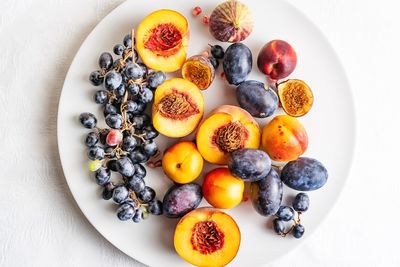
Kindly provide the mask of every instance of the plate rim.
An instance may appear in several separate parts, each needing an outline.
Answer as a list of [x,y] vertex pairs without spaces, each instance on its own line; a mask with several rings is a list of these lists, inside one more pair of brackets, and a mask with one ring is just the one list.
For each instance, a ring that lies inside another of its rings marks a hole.
[[[354,166],[355,154],[357,147],[358,121],[356,104],[354,94],[350,80],[341,58],[325,34],[312,19],[297,6],[286,0],[271,0],[269,1],[280,2],[289,6],[299,14],[305,20],[316,29],[318,33],[321,37],[321,39],[336,59],[348,91],[351,105],[351,113],[348,114],[351,115],[353,123],[353,130],[348,137],[352,144],[351,151],[351,155],[349,155],[349,161],[347,170],[345,170],[345,176],[343,180],[342,185],[337,192],[337,195],[331,205],[330,205],[318,224],[318,226],[301,239],[296,241],[296,244],[290,249],[264,264],[272,264],[280,260],[281,258],[300,246],[314,234],[331,214],[334,209],[337,205],[338,201],[341,197],[350,177]],[[64,89],[72,71],[72,66],[74,65],[82,51],[82,47],[86,42],[94,33],[99,25],[112,15],[116,10],[122,8],[133,0],[127,0],[115,7],[99,21],[93,27],[81,43],[70,64],[63,83],[58,103],[57,112],[56,134],[57,138],[57,148],[63,174],[71,194],[80,211],[93,228],[109,243],[130,258],[142,264],[147,265],[145,257],[142,257],[141,254],[136,254],[134,257],[124,249],[112,242],[107,233],[98,228],[96,225],[86,214],[80,203],[71,189],[70,181],[67,177],[66,173],[68,172],[64,162],[66,161],[60,151],[61,144],[60,131],[61,126],[60,111],[63,97],[65,93]]]

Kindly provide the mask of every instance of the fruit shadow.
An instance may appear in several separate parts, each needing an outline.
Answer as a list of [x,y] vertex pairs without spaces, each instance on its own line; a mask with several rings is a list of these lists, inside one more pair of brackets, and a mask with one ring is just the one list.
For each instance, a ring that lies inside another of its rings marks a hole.
[[174,219],[163,217],[160,223],[158,224],[159,226],[158,231],[159,229],[159,234],[157,235],[159,239],[161,245],[169,250],[174,250],[174,234],[176,226],[179,221],[179,217],[178,219]]
[[272,229],[273,227],[273,220],[277,217],[273,216],[268,216],[265,222],[265,227],[268,229]]

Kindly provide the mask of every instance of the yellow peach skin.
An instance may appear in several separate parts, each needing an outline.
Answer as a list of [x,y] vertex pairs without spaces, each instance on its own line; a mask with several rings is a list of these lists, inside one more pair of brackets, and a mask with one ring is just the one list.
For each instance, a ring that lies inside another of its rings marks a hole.
[[198,151],[196,146],[194,143],[187,141],[177,143],[168,149],[164,154],[162,160],[162,166],[164,171],[169,178],[176,183],[183,184],[191,182],[197,178],[200,174],[203,168],[203,159],[201,155]]

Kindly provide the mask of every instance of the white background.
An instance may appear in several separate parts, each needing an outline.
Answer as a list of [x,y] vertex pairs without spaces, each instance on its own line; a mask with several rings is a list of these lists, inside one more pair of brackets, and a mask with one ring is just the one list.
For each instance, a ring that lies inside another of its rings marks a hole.
[[[67,70],[76,52],[86,36],[105,15],[124,0],[87,0],[83,1],[39,0],[0,0],[0,235],[0,266],[128,266],[143,266],[112,246],[90,225],[73,200],[65,181],[58,156],[56,134],[56,120],[58,100]],[[289,0],[312,19],[326,35],[340,56],[349,78],[355,96],[357,115],[357,142],[354,163],[346,186],[333,210],[317,231],[297,249],[270,266],[400,266],[400,254],[399,249],[400,165],[400,86],[397,82],[400,69],[400,7],[395,0],[376,1],[368,0],[318,0]]]

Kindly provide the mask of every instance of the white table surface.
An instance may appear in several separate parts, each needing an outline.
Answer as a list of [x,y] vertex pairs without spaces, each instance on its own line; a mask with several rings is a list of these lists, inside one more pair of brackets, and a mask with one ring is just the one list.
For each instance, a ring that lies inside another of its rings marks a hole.
[[[84,39],[97,23],[124,0],[34,0],[0,0],[0,127],[0,266],[143,266],[108,243],[88,222],[75,203],[67,186],[61,167],[57,150],[56,129],[57,106],[65,75],[74,56]],[[399,240],[400,172],[399,167],[400,139],[400,87],[396,80],[400,71],[400,18],[398,1],[346,0],[289,0],[312,19],[322,30],[338,52],[348,74],[355,96],[358,122],[357,147],[353,167],[345,189],[333,210],[317,231],[297,249],[270,265],[275,267],[282,266],[400,266]]]

